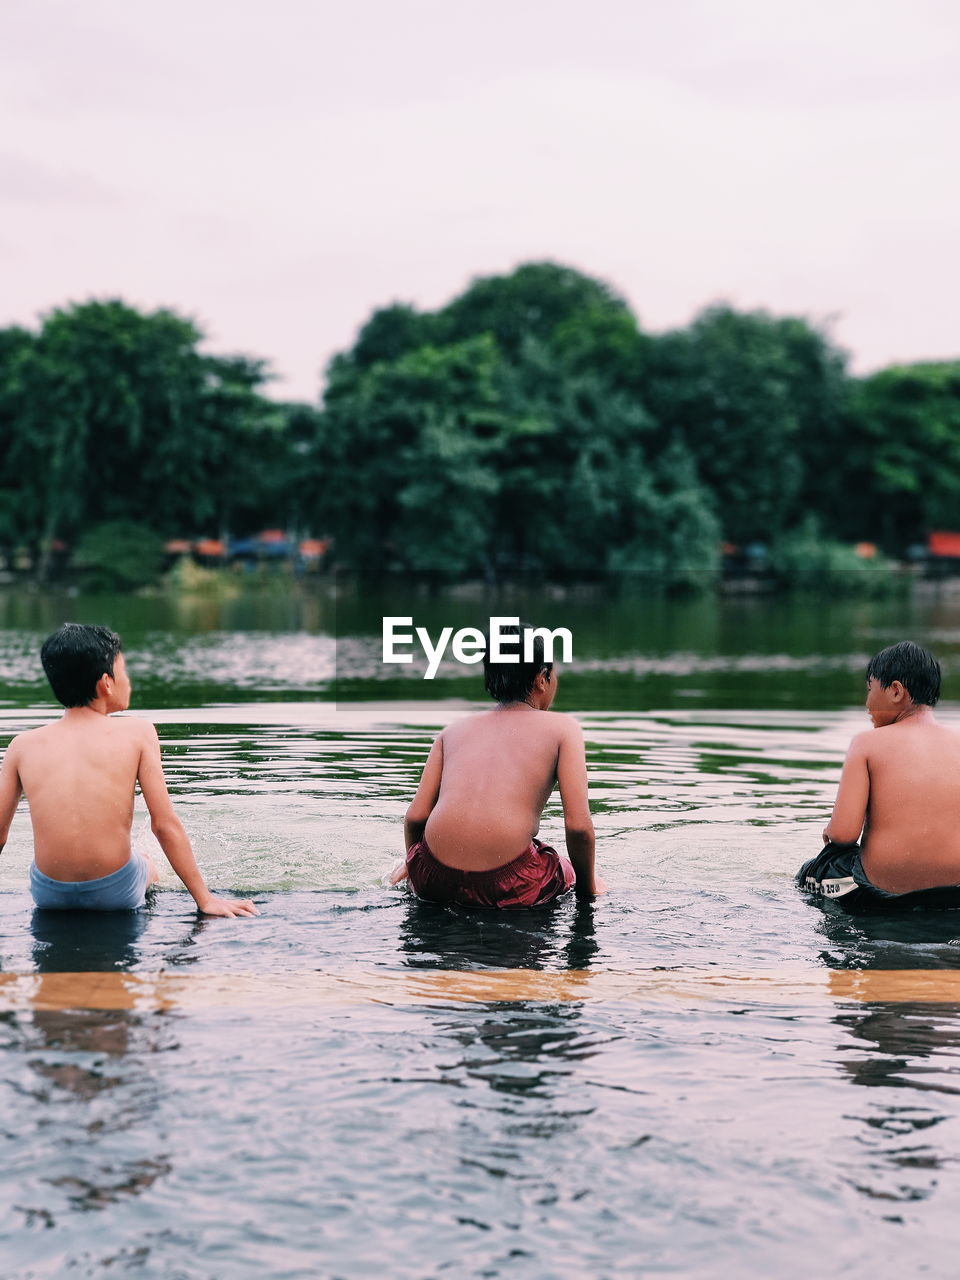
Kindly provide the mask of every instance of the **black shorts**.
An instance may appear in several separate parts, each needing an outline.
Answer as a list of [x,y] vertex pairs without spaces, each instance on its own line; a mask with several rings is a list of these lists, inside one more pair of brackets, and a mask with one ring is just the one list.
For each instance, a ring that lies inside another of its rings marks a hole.
[[797,874],[796,883],[800,888],[814,894],[821,899],[836,902],[843,910],[853,913],[918,907],[945,908],[960,907],[960,885],[938,887],[898,894],[886,891],[872,884],[862,868],[859,844],[843,845],[828,843],[817,856],[805,863]]

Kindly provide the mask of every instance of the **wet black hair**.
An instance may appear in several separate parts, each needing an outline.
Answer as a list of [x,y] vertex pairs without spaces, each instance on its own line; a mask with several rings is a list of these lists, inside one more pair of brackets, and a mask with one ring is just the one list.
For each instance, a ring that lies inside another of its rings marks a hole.
[[500,637],[518,636],[516,645],[509,641],[500,645],[502,651],[518,654],[519,662],[490,662],[490,634],[485,635],[486,647],[483,654],[484,682],[486,690],[496,701],[502,703],[524,700],[530,692],[539,673],[545,671],[549,679],[554,663],[544,661],[544,636],[539,634],[533,636],[533,662],[524,662],[524,636],[534,631],[532,624],[520,621],[519,625],[506,624],[499,627]]
[[939,699],[941,684],[941,670],[939,664],[926,649],[910,641],[903,641],[884,649],[872,658],[867,668],[866,679],[875,678],[883,688],[888,688],[895,679],[903,684],[915,704],[934,706]]
[[64,623],[44,641],[41,651],[41,662],[56,698],[66,707],[85,706],[96,697],[96,685],[103,674],[113,676],[115,662],[122,649],[120,637],[108,628],[88,624]]

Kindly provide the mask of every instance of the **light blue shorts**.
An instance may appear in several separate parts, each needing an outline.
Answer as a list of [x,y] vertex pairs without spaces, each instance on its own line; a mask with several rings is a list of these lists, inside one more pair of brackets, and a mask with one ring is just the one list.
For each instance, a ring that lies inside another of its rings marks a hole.
[[66,882],[53,879],[38,870],[34,862],[30,868],[30,888],[36,906],[41,909],[88,910],[127,910],[142,907],[145,902],[145,892],[150,875],[150,864],[144,855],[133,851],[128,862],[116,871],[104,877],[85,881]]

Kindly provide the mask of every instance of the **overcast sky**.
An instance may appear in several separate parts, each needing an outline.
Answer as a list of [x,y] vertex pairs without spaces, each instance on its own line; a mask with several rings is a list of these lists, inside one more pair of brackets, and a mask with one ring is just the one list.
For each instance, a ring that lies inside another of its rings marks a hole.
[[212,350],[265,356],[279,375],[273,395],[314,399],[329,356],[348,346],[373,308],[400,299],[428,308],[443,304],[477,274],[502,272],[525,260],[550,258],[603,278],[625,295],[648,331],[681,325],[714,299],[826,320],[860,372],[894,361],[960,356],[960,142],[960,6],[950,0],[366,0],[2,0],[0,7],[0,323],[37,324],[38,314],[71,300],[118,295],[138,307],[169,306],[198,320]]

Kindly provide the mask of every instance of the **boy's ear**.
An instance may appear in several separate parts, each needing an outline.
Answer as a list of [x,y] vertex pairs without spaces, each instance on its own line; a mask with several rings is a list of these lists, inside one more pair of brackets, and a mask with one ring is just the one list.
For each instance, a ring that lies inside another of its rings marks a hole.
[[889,688],[892,696],[897,701],[910,697],[909,693],[904,685],[899,680],[892,680]]

